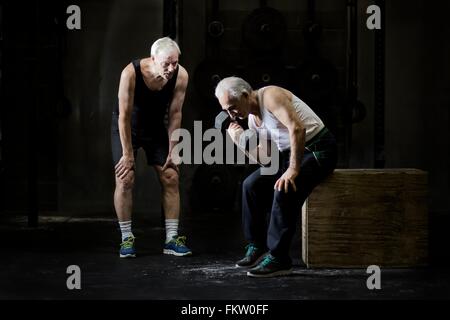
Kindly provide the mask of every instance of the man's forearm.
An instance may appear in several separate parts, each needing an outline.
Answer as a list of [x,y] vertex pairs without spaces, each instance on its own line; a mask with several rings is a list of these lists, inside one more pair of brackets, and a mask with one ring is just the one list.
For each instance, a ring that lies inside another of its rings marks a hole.
[[228,134],[233,142],[238,148],[240,150],[250,159],[256,163],[259,163],[259,154],[257,153],[261,152],[260,147],[261,146],[256,145],[257,140],[256,142],[255,140],[255,144],[249,142],[249,150],[246,149],[244,145],[241,145],[241,136],[245,133],[243,129],[242,128],[240,129],[231,131],[227,130]]
[[122,146],[122,152],[124,156],[133,156],[133,151],[131,139],[131,124],[130,119],[124,116],[120,115],[119,118],[119,130],[120,138]]
[[257,150],[258,162],[265,164],[267,164],[271,162],[272,141],[266,137],[261,137],[260,135],[259,144]]
[[305,129],[299,128],[295,128],[290,131],[291,151],[290,158],[290,162],[289,167],[296,171],[298,173],[300,170],[301,163],[303,156],[305,144]]

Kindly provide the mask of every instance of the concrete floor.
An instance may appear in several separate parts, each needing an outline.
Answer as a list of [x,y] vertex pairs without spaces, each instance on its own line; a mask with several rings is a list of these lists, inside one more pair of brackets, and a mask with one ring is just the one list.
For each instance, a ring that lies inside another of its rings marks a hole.
[[[33,229],[26,227],[26,219],[18,217],[10,218],[0,224],[2,258],[0,264],[0,299],[140,299],[163,300],[261,300],[363,299],[450,299],[450,267],[445,265],[416,269],[382,269],[380,290],[369,291],[366,286],[367,275],[365,269],[307,269],[300,259],[300,243],[298,234],[292,247],[292,254],[294,258],[294,274],[287,277],[264,279],[247,278],[244,270],[234,268],[234,262],[244,254],[244,244],[238,218],[211,214],[195,219],[187,219],[182,221],[182,233],[188,235],[188,243],[194,252],[193,257],[182,257],[166,256],[161,253],[164,232],[158,221],[143,220],[134,222],[134,232],[137,239],[138,258],[130,260],[118,259],[119,232],[115,220],[111,217],[85,219],[54,217],[42,217],[38,228]],[[81,269],[81,290],[68,290],[66,286],[67,275],[66,270],[69,265],[78,265]]]

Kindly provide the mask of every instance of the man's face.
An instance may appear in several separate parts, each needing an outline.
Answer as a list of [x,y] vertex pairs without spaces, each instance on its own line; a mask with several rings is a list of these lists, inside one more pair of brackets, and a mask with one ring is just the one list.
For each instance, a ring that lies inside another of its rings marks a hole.
[[165,52],[163,51],[154,56],[153,57],[155,63],[157,76],[159,76],[167,80],[171,79],[178,65],[178,58],[179,56],[177,52],[173,51]]
[[227,111],[233,121],[237,119],[237,118],[242,119],[248,117],[248,95],[244,94],[238,99],[229,96],[227,92],[226,92],[220,97],[219,102],[221,105],[223,110]]

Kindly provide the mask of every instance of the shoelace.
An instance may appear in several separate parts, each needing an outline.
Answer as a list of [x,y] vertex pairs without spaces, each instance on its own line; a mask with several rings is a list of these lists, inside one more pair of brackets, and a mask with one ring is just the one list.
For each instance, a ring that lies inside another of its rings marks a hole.
[[132,247],[134,242],[134,238],[130,237],[126,238],[121,244],[121,247],[127,248],[127,249]]
[[179,246],[184,246],[186,241],[186,236],[180,236],[175,239],[175,244]]
[[257,250],[257,247],[252,244],[248,244],[245,248],[247,250],[246,255],[247,256],[251,256],[249,255],[253,254],[253,252]]
[[265,267],[269,264],[277,261],[276,260],[273,256],[272,256],[269,254],[265,256],[263,261],[262,261],[260,265],[263,267]]

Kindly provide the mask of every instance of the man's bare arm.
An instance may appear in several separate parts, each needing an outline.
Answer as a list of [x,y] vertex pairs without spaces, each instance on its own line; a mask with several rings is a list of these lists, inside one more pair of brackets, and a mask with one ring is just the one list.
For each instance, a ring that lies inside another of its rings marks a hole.
[[119,106],[119,118],[118,122],[119,132],[123,155],[116,167],[116,175],[120,178],[124,178],[134,164],[134,158],[131,137],[131,118],[133,107],[135,83],[135,73],[132,64],[130,64],[122,71],[119,86],[118,98]]
[[[249,149],[247,150],[241,143],[241,137],[245,132],[243,128],[238,124],[236,122],[232,122],[227,130],[227,132],[231,139],[236,145],[248,158],[257,163],[264,165],[270,163],[271,149],[271,142],[266,135],[258,137],[259,142],[258,144],[250,142],[248,143]],[[254,130],[253,128],[248,130]]]
[[291,148],[290,163],[290,167],[294,169],[298,173],[300,169],[301,162],[305,145],[305,129],[299,118],[291,101],[291,96],[289,95],[283,90],[279,88],[274,87],[269,89],[264,98],[266,108],[285,126],[288,128]]
[[289,167],[275,184],[274,188],[288,192],[288,187],[290,183],[296,192],[296,186],[294,180],[299,175],[305,144],[305,135],[306,131],[298,116],[292,103],[292,98],[290,94],[284,90],[278,87],[270,87],[264,92],[265,106],[282,124],[286,126],[289,132],[290,144],[290,158]]
[[172,136],[173,132],[181,127],[182,115],[182,108],[184,101],[189,78],[186,70],[179,64],[179,69],[176,84],[174,90],[173,97],[169,107],[169,121],[168,125],[169,147],[168,159],[167,160],[163,167],[164,171],[168,166],[172,167],[176,170],[178,170],[175,164],[172,162],[171,153],[174,147],[179,141],[172,141]]

